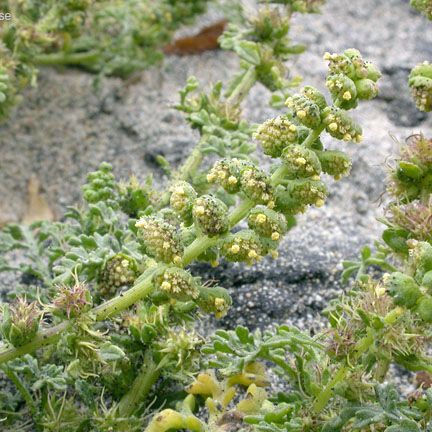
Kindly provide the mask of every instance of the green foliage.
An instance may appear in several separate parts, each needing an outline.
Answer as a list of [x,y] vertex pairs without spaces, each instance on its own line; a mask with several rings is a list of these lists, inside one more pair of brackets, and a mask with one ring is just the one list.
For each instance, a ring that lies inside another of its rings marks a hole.
[[413,7],[424,15],[429,19],[432,20],[432,4],[430,0],[411,0],[411,6]]
[[[430,350],[432,314],[432,245],[430,241],[431,142],[420,135],[409,139],[389,177],[390,201],[386,209],[385,230],[374,251],[365,246],[359,262],[345,262],[344,279],[356,274],[356,284],[329,304],[325,312],[329,325],[314,334],[281,324],[263,332],[240,327],[233,330],[219,330],[206,341],[196,333],[196,322],[213,313],[217,319],[227,314],[232,302],[227,290],[195,275],[191,263],[204,260],[216,266],[220,260],[253,264],[268,255],[276,259],[278,245],[292,225],[294,216],[312,206],[322,207],[328,194],[325,174],[337,180],[349,173],[351,161],[341,149],[325,149],[323,134],[344,142],[360,143],[363,131],[350,112],[362,101],[375,98],[380,72],[352,48],[341,54],[325,54],[329,67],[326,83],[331,99],[309,85],[292,95],[284,60],[302,49],[292,45],[287,35],[293,12],[315,12],[321,1],[280,1],[278,7],[267,5],[253,18],[238,17],[221,38],[221,45],[239,55],[241,73],[230,81],[224,93],[219,82],[206,93],[198,90],[198,82],[191,78],[180,94],[179,108],[201,139],[181,168],[170,171],[170,181],[163,193],[154,190],[150,180],[142,184],[135,178],[123,183],[116,179],[109,164],[105,163],[87,177],[80,208],[70,208],[61,222],[8,226],[1,234],[2,269],[33,274],[39,289],[26,296],[2,304],[0,366],[10,386],[0,390],[0,405],[4,426],[10,430],[71,431],[156,431],[187,430],[207,432],[238,431],[426,431],[432,427],[432,391],[421,388],[407,398],[386,382],[392,364],[412,372],[432,373]],[[271,91],[273,105],[286,101],[287,111],[256,126],[243,119],[241,104],[257,82]],[[83,35],[88,11],[99,4],[66,1],[62,29],[79,36],[68,42],[72,45]],[[266,169],[254,158],[255,138],[268,158]],[[7,255],[20,248],[26,261],[16,267],[10,264]],[[273,373],[284,383],[281,393],[268,394]],[[115,69],[109,61],[105,73],[124,72],[125,63],[118,62]],[[41,4],[25,11],[38,23]],[[179,8],[176,13],[185,16],[198,11]],[[367,270],[372,266],[387,273],[370,275]],[[142,17],[139,7],[131,24]],[[55,19],[44,24],[60,28]],[[196,415],[198,405],[208,413]],[[109,10],[101,11],[101,23]],[[124,43],[120,33],[115,43]],[[180,3],[168,2],[172,9]]]
[[27,85],[35,83],[39,65],[58,65],[77,66],[98,74],[126,77],[133,73],[147,68],[161,61],[163,45],[169,42],[175,30],[184,24],[190,23],[195,16],[204,12],[207,5],[207,0],[160,0],[156,2],[147,0],[130,0],[119,2],[111,0],[27,0],[18,2],[6,0],[0,3],[2,13],[12,13],[12,20],[3,22],[0,31],[0,119],[6,118],[10,109],[18,100],[17,94]]

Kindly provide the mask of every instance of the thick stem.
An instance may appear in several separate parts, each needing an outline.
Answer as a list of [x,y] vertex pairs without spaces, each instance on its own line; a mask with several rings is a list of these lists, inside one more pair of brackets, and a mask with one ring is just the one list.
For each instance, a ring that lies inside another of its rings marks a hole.
[[189,264],[197,257],[207,250],[209,248],[213,246],[220,240],[220,236],[210,238],[205,236],[198,237],[185,249],[182,260],[182,265],[185,266]]
[[147,355],[143,365],[138,375],[135,379],[129,391],[123,396],[118,405],[118,412],[121,417],[128,417],[132,416],[142,401],[144,401],[154,384],[160,376],[160,369],[158,369],[156,365],[149,355]]
[[246,217],[249,212],[254,206],[255,205],[253,201],[247,198],[246,199],[242,201],[236,209],[230,214],[229,218],[229,222],[230,228],[234,227],[236,224]]
[[303,142],[302,145],[306,146],[304,147],[309,147],[319,138],[321,134],[324,130],[325,129],[325,125],[321,125],[316,129],[311,131],[307,137]]

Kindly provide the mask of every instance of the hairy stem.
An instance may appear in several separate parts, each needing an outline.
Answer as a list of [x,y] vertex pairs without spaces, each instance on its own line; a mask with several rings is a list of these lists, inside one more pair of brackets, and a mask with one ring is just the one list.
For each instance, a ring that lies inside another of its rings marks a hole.
[[145,358],[144,363],[138,375],[135,379],[129,391],[123,396],[118,405],[118,411],[121,417],[130,417],[136,410],[141,402],[145,400],[152,387],[159,377],[161,371],[157,367],[150,355],[146,355]]

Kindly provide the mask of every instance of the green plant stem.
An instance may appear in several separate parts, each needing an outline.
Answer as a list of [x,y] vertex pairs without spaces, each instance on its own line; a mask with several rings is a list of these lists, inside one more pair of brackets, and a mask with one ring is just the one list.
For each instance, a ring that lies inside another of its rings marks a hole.
[[332,396],[334,387],[340,382],[344,379],[348,371],[348,369],[345,365],[338,370],[333,378],[327,385],[320,393],[317,397],[313,406],[313,412],[318,415],[325,407]]
[[27,389],[22,383],[16,373],[9,368],[4,366],[1,368],[6,375],[14,384],[24,400],[32,416],[35,416],[37,411],[32,397],[30,393]]
[[94,63],[99,58],[100,54],[98,51],[94,50],[92,51],[72,53],[62,53],[62,52],[46,54],[39,54],[32,60],[35,64],[40,65],[54,66],[57,65],[90,65]]
[[307,137],[303,142],[302,145],[304,145],[306,147],[311,147],[314,143],[320,136],[323,131],[324,131],[325,127],[326,126],[322,124],[316,129],[311,131]]
[[[204,236],[196,238],[186,249],[183,256],[182,263],[185,266],[189,264],[193,259],[209,248],[213,246],[219,241],[220,237],[210,238]],[[246,197],[229,216],[229,224],[231,229],[247,216],[249,212],[255,205],[253,201]],[[271,185],[276,186],[286,176],[288,169],[282,164],[272,175],[270,179]],[[311,131],[305,141],[313,143],[320,135],[323,129],[319,130],[315,130]]]
[[238,84],[233,90],[229,96],[226,100],[226,104],[230,107],[234,107],[240,104],[248,94],[251,88],[255,85],[257,78],[255,66],[251,66],[246,72]]
[[[139,282],[127,291],[112,299],[92,309],[88,314],[94,317],[97,321],[101,321],[119,313],[146,296],[153,290],[152,279],[152,274]],[[42,331],[30,342],[20,347],[14,348],[10,348],[0,351],[0,365],[13,359],[32,352],[42,347],[56,342],[63,331],[73,325],[74,321],[68,319],[53,327]]]
[[[90,316],[94,316],[97,321],[102,321],[128,308],[139,300],[150,294],[153,289],[152,280],[152,275],[141,280],[127,291],[112,299],[92,309],[89,313]],[[34,351],[41,347],[55,342],[63,331],[74,323],[71,321],[65,321],[55,326],[41,332],[29,343],[17,348],[10,348],[0,351],[0,364]],[[186,249],[183,256],[182,263],[185,267],[209,248],[215,245],[220,240],[220,236],[212,238],[203,236],[197,238]],[[254,207],[255,203],[246,197],[239,205],[229,216],[229,222],[231,228],[248,215],[248,212]],[[283,178],[286,172],[281,166],[273,174],[270,179],[272,184],[275,185]],[[315,130],[310,132],[304,143],[313,143],[319,136],[322,131]]]
[[151,358],[151,355],[146,355],[144,361],[144,363],[138,375],[135,379],[129,391],[123,396],[118,405],[118,411],[121,417],[129,417],[134,414],[139,405],[146,397],[154,384],[160,376],[161,370],[157,368],[157,366]]

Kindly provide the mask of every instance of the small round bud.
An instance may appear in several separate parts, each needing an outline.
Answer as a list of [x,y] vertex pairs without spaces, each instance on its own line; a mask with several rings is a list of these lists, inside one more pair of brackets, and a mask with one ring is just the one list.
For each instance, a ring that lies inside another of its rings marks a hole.
[[245,262],[249,264],[252,264],[257,261],[262,257],[262,246],[259,238],[255,232],[251,230],[242,230],[229,236],[222,245],[222,252],[224,256],[228,261],[241,262]]
[[297,178],[305,178],[315,176],[321,174],[321,165],[317,156],[314,151],[301,145],[289,145],[283,152],[281,159],[283,163],[288,169],[291,176]]
[[192,221],[192,209],[193,203],[197,196],[197,194],[193,187],[187,182],[183,181],[178,181],[173,184],[170,189],[171,195],[170,200],[170,204],[171,208],[177,212],[184,221],[189,225]]
[[123,286],[131,286],[138,275],[138,267],[134,258],[122,253],[118,253],[106,261],[100,276],[98,286],[98,290],[103,297],[111,297],[115,295],[118,289]]
[[232,159],[223,159],[215,163],[213,167],[207,176],[207,181],[210,183],[214,183],[218,184],[223,187],[226,192],[231,193],[235,193],[239,192],[240,188],[240,173],[243,167],[247,165],[247,162],[239,159],[234,158]]
[[291,143],[297,142],[298,138],[298,126],[296,125],[285,116],[278,116],[278,117],[268,120],[259,126],[254,136],[261,144],[265,154],[274,158],[279,157],[285,147]]
[[346,109],[351,109],[357,106],[357,94],[356,83],[347,76],[343,74],[331,74],[327,76],[326,85],[330,92],[334,101],[338,101],[341,108]]
[[15,302],[8,305],[4,305],[3,310],[3,316],[1,328],[1,332],[4,339],[16,347],[24,345],[32,340],[36,335],[38,331],[41,318],[41,312],[36,302],[28,303],[24,298],[17,298]]
[[154,275],[153,280],[156,288],[169,295],[169,296],[181,301],[186,301],[198,299],[199,293],[197,280],[188,272],[180,268],[174,267],[164,267]]
[[419,287],[413,278],[400,272],[395,272],[387,277],[386,281],[386,285],[388,289],[390,294],[393,298],[395,304],[399,306],[404,306],[408,308],[413,308],[416,304],[418,300],[422,295]]
[[286,186],[279,185],[276,189],[275,195],[276,197],[276,209],[274,210],[280,211],[286,215],[292,215],[306,211],[305,210],[307,205],[315,205],[322,206],[327,196],[327,189],[324,183],[319,180],[303,179],[289,181]]
[[291,109],[293,113],[303,125],[309,128],[314,129],[318,128],[321,123],[321,115],[319,106],[304,95],[298,94],[288,98],[286,102],[287,107]]
[[336,139],[347,141],[360,142],[362,138],[362,129],[345,111],[336,107],[328,107],[323,112],[323,121],[326,126],[327,132]]
[[260,236],[270,238],[274,241],[278,241],[286,231],[287,227],[287,223],[285,218],[282,214],[263,206],[257,206],[251,210],[248,219],[248,226]]
[[192,211],[194,222],[204,235],[212,237],[226,233],[229,229],[228,212],[227,206],[220,200],[210,195],[203,195],[195,200]]
[[337,180],[343,177],[348,175],[351,169],[351,161],[348,155],[340,151],[332,150],[326,150],[324,151],[316,151],[316,154],[321,164],[322,171],[329,175],[333,176]]
[[416,105],[419,110],[428,112],[432,110],[432,64],[428,62],[423,63],[418,65],[411,71],[409,78],[409,86],[411,89],[412,95],[415,101]]
[[373,80],[366,78],[364,79],[358,80],[355,84],[358,98],[364,100],[370,100],[375,98],[378,94],[378,85]]
[[264,172],[254,165],[250,163],[250,165],[243,169],[241,173],[241,189],[249,199],[253,201],[258,204],[267,204],[272,200],[273,194],[272,189],[269,178]]
[[139,236],[141,237],[147,253],[158,261],[161,261],[167,263],[174,263],[182,256],[183,249],[180,243],[178,235],[174,226],[155,216],[146,216],[136,221],[136,227],[138,228]]
[[321,110],[327,107],[327,102],[324,95],[317,89],[314,87],[310,86],[306,86],[302,88],[301,93],[309,99],[318,106]]
[[201,286],[199,296],[196,300],[196,302],[203,311],[207,313],[215,313],[216,318],[220,318],[226,315],[227,312],[232,303],[232,299],[227,290],[223,288],[218,286],[210,287]]
[[422,320],[423,321],[427,323],[432,323],[432,297],[428,295],[424,295],[421,299],[418,304],[416,311],[419,315]]

